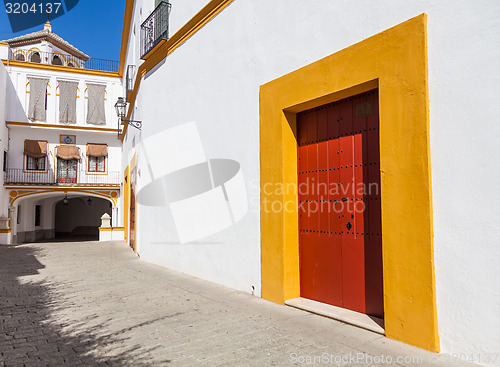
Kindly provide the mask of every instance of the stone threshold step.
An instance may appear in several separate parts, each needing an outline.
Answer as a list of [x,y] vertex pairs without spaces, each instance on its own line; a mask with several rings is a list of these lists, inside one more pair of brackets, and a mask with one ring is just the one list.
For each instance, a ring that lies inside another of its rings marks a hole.
[[285,305],[310,312],[315,314],[333,319],[358,327],[383,335],[384,335],[384,320],[379,318],[360,313],[350,310],[330,305],[301,297],[290,299],[285,301]]

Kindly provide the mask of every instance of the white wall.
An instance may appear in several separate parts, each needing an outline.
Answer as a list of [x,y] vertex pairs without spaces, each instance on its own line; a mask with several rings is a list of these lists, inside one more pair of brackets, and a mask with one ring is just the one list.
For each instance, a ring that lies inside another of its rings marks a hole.
[[[495,189],[500,178],[499,123],[500,107],[497,90],[500,74],[500,24],[497,19],[500,3],[492,0],[479,2],[443,0],[438,2],[385,0],[376,2],[317,0],[306,4],[295,0],[255,1],[236,1],[173,53],[142,81],[136,114],[143,120],[142,140],[168,128],[195,120],[208,158],[231,158],[241,163],[249,193],[250,211],[242,221],[227,230],[191,244],[178,244],[170,213],[165,207],[140,206],[140,234],[141,258],[248,292],[253,284],[260,295],[260,229],[258,199],[259,165],[259,86],[422,13],[428,13],[428,34],[431,141],[435,252],[439,329],[442,351],[481,357],[481,364],[500,365],[500,357],[493,363],[487,363],[488,353],[498,353],[500,342],[500,275],[496,261],[500,256],[500,213],[498,206],[500,195]],[[180,1],[174,3],[170,21],[173,26],[193,9]],[[130,142],[135,132],[130,130],[124,148],[124,157],[129,156]]]
[[476,364],[481,355],[481,364],[500,366],[500,273],[497,261],[500,257],[500,212],[499,207],[500,193],[496,188],[500,179],[500,172],[493,167],[500,167],[500,129],[499,124],[500,106],[495,95],[500,79],[500,24],[494,15],[500,12],[500,3],[493,1],[484,1],[475,4],[465,1],[447,3],[447,7],[439,7],[429,18],[429,69],[431,128],[431,151],[434,219],[435,255],[439,327],[442,350],[446,352],[465,353],[468,357],[474,352]]
[[7,59],[8,57],[9,52],[7,51],[9,50],[8,45],[2,45],[4,44],[0,45],[0,59]]
[[13,234],[24,232],[35,231],[34,222],[34,202],[38,200],[34,198],[27,198],[27,199],[20,201],[16,204],[17,210],[19,210],[19,206],[21,207],[19,219],[19,223],[17,223],[18,213],[16,210],[16,215],[14,227]]
[[3,159],[4,151],[8,150],[8,130],[5,124],[5,119],[7,106],[9,106],[7,103],[7,91],[8,85],[9,80],[7,72],[3,64],[0,61],[0,168],[1,166],[0,175],[0,215],[8,216],[8,195],[6,195],[6,191],[3,185],[4,181],[4,177],[2,173],[3,168]]
[[[47,140],[49,144],[49,162],[54,168],[54,147],[60,144],[60,135],[76,135],[76,145],[80,147],[82,155],[81,170],[85,172],[86,143],[108,144],[107,171],[119,171],[121,162],[121,145],[116,132],[92,131],[86,131],[74,129],[64,129],[65,125],[58,122],[58,97],[56,92],[57,80],[62,79],[74,79],[79,82],[79,89],[77,103],[77,124],[70,124],[77,127],[90,126],[94,128],[108,127],[106,128],[117,128],[117,119],[114,107],[114,99],[122,95],[121,81],[115,78],[87,75],[82,76],[77,74],[14,67],[10,67],[9,77],[7,79],[7,104],[6,121],[21,122],[28,122],[26,112],[29,101],[29,95],[26,91],[27,76],[36,74],[50,79],[49,95],[47,99],[47,124],[60,125],[61,129],[48,127],[44,128],[40,127],[10,126],[10,139],[8,161],[8,168],[23,168],[23,152],[25,139],[34,139]],[[85,90],[88,81],[94,81],[107,84],[107,92],[105,104],[106,108],[106,126],[98,126],[86,124],[86,107]]]
[[[102,176],[100,182],[107,183],[118,183],[120,178],[118,173],[121,169],[121,143],[117,137],[117,133],[113,131],[87,131],[79,129],[65,129],[65,125],[58,122],[58,100],[57,81],[62,79],[67,80],[76,80],[79,84],[79,89],[77,103],[77,123],[70,126],[115,129],[117,125],[117,118],[114,109],[114,104],[118,96],[123,96],[120,78],[88,75],[15,67],[8,67],[8,75],[2,63],[0,73],[0,78],[7,76],[1,96],[7,100],[7,107],[6,118],[1,121],[28,122],[26,112],[29,101],[26,84],[28,76],[38,76],[50,78],[47,102],[47,124],[58,125],[62,128],[47,127],[19,126],[12,125],[7,129],[4,122],[0,123],[0,154],[4,155],[2,148],[8,144],[8,169],[23,169],[23,160],[24,141],[28,139],[48,141],[48,169],[52,174],[56,168],[55,147],[60,145],[60,135],[76,135],[76,145],[80,148],[81,154],[79,168],[79,182],[96,182],[96,174],[86,173],[87,162],[86,149],[86,143],[108,144],[108,156],[106,164],[107,174]],[[47,199],[38,196],[20,201],[22,208],[21,225],[14,224],[14,232],[29,232],[35,230],[34,223],[34,205],[40,202],[43,207],[43,225],[35,229],[54,229],[54,198]],[[87,125],[85,121],[86,117],[87,103],[85,89],[88,82],[106,84],[106,126]],[[1,210],[7,212],[8,204],[8,195],[2,185],[0,189],[5,192],[0,197]],[[0,88],[2,85],[3,79],[0,79]],[[3,173],[0,181],[3,185]],[[7,139],[7,130],[9,135]]]
[[44,140],[48,141],[48,161],[50,170],[54,171],[56,167],[56,162],[55,147],[60,145],[60,135],[76,135],[76,144],[80,149],[81,156],[80,157],[79,171],[81,175],[85,174],[87,164],[86,147],[87,143],[108,144],[108,157],[106,162],[107,166],[106,168],[108,173],[121,171],[121,144],[114,132],[107,133],[76,130],[63,130],[52,128],[46,128],[19,126],[10,126],[10,146],[8,154],[8,167],[11,169],[19,169],[23,168],[24,151],[24,142],[26,139],[33,140]]
[[37,200],[34,205],[41,205],[42,209],[41,214],[42,212],[41,219],[41,226],[40,226],[42,230],[54,230],[54,211],[55,203],[63,198],[60,196],[58,197],[53,197]]
[[[168,0],[172,4],[171,13],[169,27],[169,32],[170,36],[174,34],[209,2],[208,0],[192,0],[187,2],[180,0]],[[149,0],[142,0],[146,2]],[[154,6],[154,0],[153,3]]]
[[[54,230],[53,220],[54,216],[53,205],[54,202],[62,199],[62,192],[59,197],[53,197],[45,198],[38,196],[30,197],[20,200],[15,203],[15,207],[14,220],[12,224],[12,233],[18,235],[18,241],[19,239],[19,234],[23,232],[29,232],[48,230]],[[40,226],[35,226],[35,205],[41,205],[41,218]],[[21,206],[21,214],[19,218],[20,220],[18,224],[17,222],[19,206]],[[31,241],[35,241],[34,237],[28,240]]]
[[[117,128],[117,118],[114,105],[119,97],[123,96],[121,83],[119,78],[94,75],[80,74],[47,70],[9,66],[7,69],[9,72],[12,85],[10,87],[8,91],[8,104],[13,108],[9,108],[6,118],[7,121],[21,122],[28,122],[27,115],[29,103],[29,92],[28,78],[32,77],[45,78],[49,79],[47,91],[47,106],[46,123],[51,124],[59,124],[59,97],[58,80],[74,81],[78,83],[77,101],[76,105],[77,119],[76,124],[69,124],[72,126],[90,126],[96,128]],[[88,109],[88,95],[86,90],[89,83],[106,85],[105,103],[106,125],[95,125],[87,124],[86,120]]]
[[[148,17],[154,9],[155,0],[136,0],[134,3],[134,8],[130,30],[129,45],[126,57],[126,65],[134,65],[138,66],[143,62],[140,58],[140,35],[141,25]],[[169,22],[169,35],[172,36],[174,34],[209,2],[208,0],[191,0],[187,2],[180,0],[168,0],[172,5]],[[124,79],[126,76],[126,68],[124,74]]]

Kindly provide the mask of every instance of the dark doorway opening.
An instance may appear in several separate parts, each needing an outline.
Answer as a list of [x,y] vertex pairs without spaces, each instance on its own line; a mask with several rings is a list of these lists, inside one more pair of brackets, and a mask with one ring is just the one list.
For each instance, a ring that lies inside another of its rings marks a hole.
[[99,229],[101,222],[101,217],[105,212],[111,216],[112,208],[111,203],[107,200],[95,197],[77,197],[68,199],[67,204],[62,200],[57,203],[55,209],[55,235],[57,240],[78,241],[93,241],[99,239]]

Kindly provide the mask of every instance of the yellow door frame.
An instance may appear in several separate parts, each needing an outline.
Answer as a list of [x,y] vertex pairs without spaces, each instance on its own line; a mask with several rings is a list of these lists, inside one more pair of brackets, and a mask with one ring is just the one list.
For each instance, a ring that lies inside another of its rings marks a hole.
[[260,93],[261,215],[262,297],[278,303],[300,296],[298,233],[296,113],[376,88],[379,89],[380,123],[380,149],[385,329],[386,336],[435,352],[439,351],[433,248],[431,178],[430,165],[427,52],[427,16],[422,14],[354,45],[261,86]]
[[[134,214],[134,244],[133,248],[134,252],[137,252],[137,232],[138,216],[137,197],[137,168],[136,168],[137,164],[137,152],[135,152],[130,162],[129,168],[130,166],[129,175],[135,168],[135,178],[133,190],[134,190],[134,209],[135,207]],[[132,190],[132,186],[130,186],[130,190]],[[129,177],[130,179],[130,174]]]
[[123,210],[124,216],[124,238],[127,243],[129,243],[129,210],[130,206],[129,202],[130,194],[130,181],[129,166],[127,166],[124,172],[124,186],[123,190],[124,206]]

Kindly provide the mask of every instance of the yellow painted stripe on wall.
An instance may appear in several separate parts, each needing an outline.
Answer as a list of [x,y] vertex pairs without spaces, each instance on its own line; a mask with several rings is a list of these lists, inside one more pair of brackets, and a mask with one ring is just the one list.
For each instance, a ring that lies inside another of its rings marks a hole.
[[122,37],[120,51],[119,68],[118,73],[121,78],[123,75],[126,57],[128,50],[128,44],[130,35],[131,23],[133,15],[133,11],[135,2],[135,0],[126,0],[124,14],[124,18],[122,32]]
[[129,170],[129,166],[127,166],[124,173],[124,184],[123,188],[124,208],[124,238],[127,242],[128,244],[129,232],[129,219],[130,199],[129,201],[130,193],[130,189]]
[[61,125],[51,124],[26,122],[6,121],[6,125],[13,126],[39,127],[40,128],[55,128],[59,129],[78,130],[90,131],[111,132],[117,132],[117,129],[109,128],[101,128],[89,126],[70,126],[59,124]]
[[[281,304],[287,299],[300,296],[297,193],[267,194],[263,189],[265,184],[297,185],[297,144],[294,132],[296,113],[378,87],[380,111],[380,147],[382,214],[385,330],[388,337],[435,352],[439,351],[433,248],[432,200],[430,162],[427,57],[427,16],[423,14],[262,86],[260,91],[261,145],[261,219],[262,297]],[[279,202],[296,210],[273,213],[262,211],[266,200]]]
[[113,77],[119,77],[119,74],[116,72],[111,72],[95,70],[87,69],[72,68],[64,66],[60,66],[49,64],[45,64],[33,63],[24,61],[10,60],[1,60],[6,65],[20,67],[37,69],[54,71],[71,73],[91,75]]
[[[162,41],[147,55],[147,59],[139,67],[136,76],[133,91],[129,93],[128,100],[130,104],[128,109],[128,113],[125,119],[130,121],[137,94],[142,78],[147,72],[151,70],[166,57],[185,42],[206,24],[235,0],[212,0],[203,8],[171,37],[166,41]],[[126,56],[126,47],[124,50],[123,40],[127,32],[128,35],[130,26],[128,26],[128,30],[124,30],[122,37],[122,50],[120,58],[120,73],[123,73],[124,64],[125,60],[121,58]],[[123,123],[123,135],[119,136],[122,143],[128,128],[128,124]],[[126,6],[133,6],[133,1],[134,0],[128,0]],[[126,21],[131,22],[126,17]],[[130,17],[132,16],[132,12],[130,12]]]

